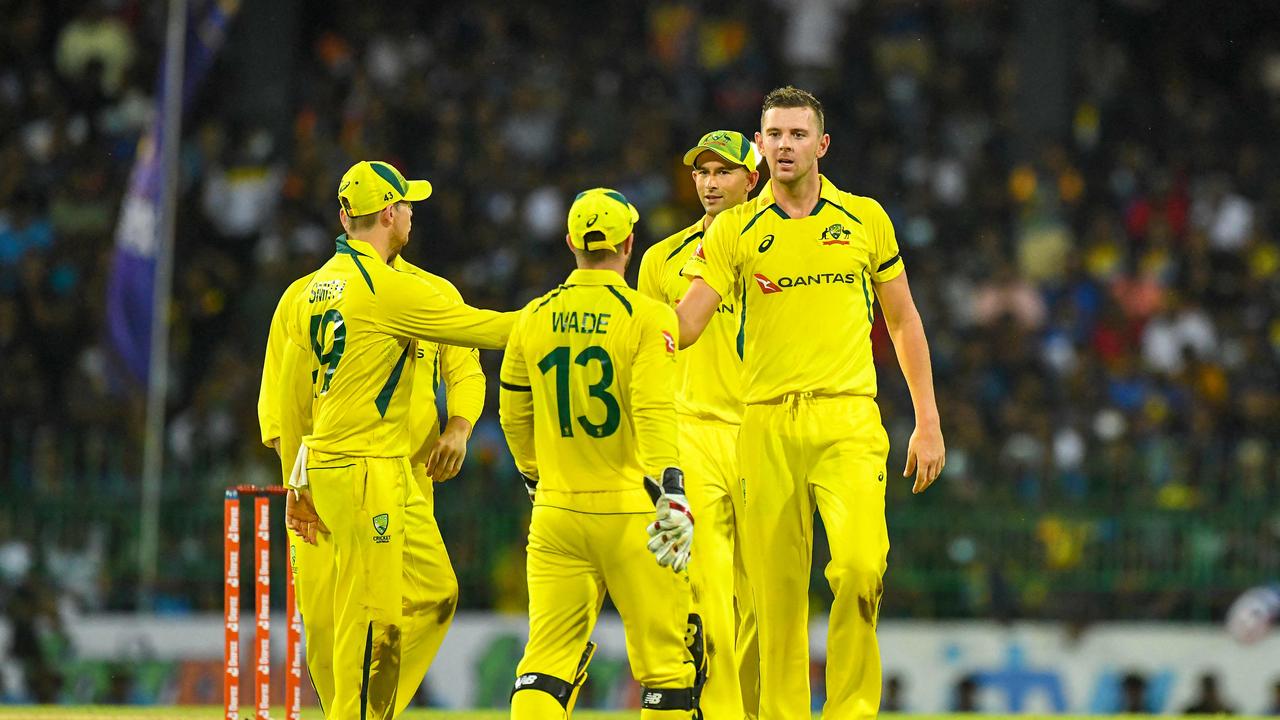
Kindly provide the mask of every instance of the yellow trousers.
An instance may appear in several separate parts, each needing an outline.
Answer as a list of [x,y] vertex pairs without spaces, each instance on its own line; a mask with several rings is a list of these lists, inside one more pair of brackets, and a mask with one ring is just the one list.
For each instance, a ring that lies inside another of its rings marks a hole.
[[[527,567],[530,633],[524,654],[517,667],[517,679],[536,672],[572,684],[607,591],[619,612],[624,626],[627,654],[635,680],[646,689],[691,689],[695,672],[684,638],[691,596],[687,576],[659,566],[646,547],[649,538],[645,529],[653,514],[593,514],[537,504],[533,509],[529,533]],[[512,694],[511,717],[517,720],[562,720],[567,717],[565,709],[550,693],[525,689]],[[641,709],[642,720],[662,720],[693,717],[691,711]]]
[[823,720],[874,718],[878,713],[881,689],[881,665],[875,632],[889,547],[884,508],[888,442],[874,398],[856,396],[824,397],[799,394],[786,396],[778,403],[749,405],[745,412],[738,445],[745,500],[745,525],[749,541],[745,558],[758,626],[760,669],[759,717],[763,720],[796,720],[810,715],[808,611],[814,509],[821,514],[833,557],[824,572],[834,594],[827,640],[827,695]]
[[398,716],[415,695],[450,625],[457,603],[458,585],[433,513],[433,484],[420,467],[412,475],[404,459],[349,458],[312,452],[307,468],[318,512],[331,530],[314,547],[291,536],[297,605],[304,621],[308,671],[327,718],[388,718]]
[[744,717],[744,688],[753,698],[756,693],[758,661],[740,663],[738,638],[740,627],[746,630],[743,647],[750,649],[754,644],[750,594],[740,553],[742,498],[736,451],[739,428],[735,425],[681,415],[680,420],[680,462],[686,478],[686,492],[695,516],[695,543],[689,567],[694,611],[702,618],[708,662],[708,680],[701,693],[701,708],[707,720],[739,720]]

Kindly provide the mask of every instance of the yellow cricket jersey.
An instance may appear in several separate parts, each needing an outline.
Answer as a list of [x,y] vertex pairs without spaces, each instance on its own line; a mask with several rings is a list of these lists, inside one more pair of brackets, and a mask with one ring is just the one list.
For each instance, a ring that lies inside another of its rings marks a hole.
[[610,270],[577,269],[558,288],[526,305],[520,312],[504,357],[500,378],[500,418],[519,471],[538,480],[537,503],[590,512],[651,512],[654,506],[643,488],[643,476],[658,478],[664,468],[678,466],[676,445],[677,429],[674,397],[678,324],[673,309],[628,287],[621,276]]
[[874,284],[889,281],[904,271],[891,220],[876,200],[841,192],[823,176],[819,201],[808,217],[789,218],[774,201],[772,180],[756,198],[718,214],[683,271],[685,275],[703,278],[723,298],[730,298],[738,282],[744,284],[744,399],[747,404],[773,401],[788,393],[805,392],[827,395],[876,395],[876,379],[869,334],[873,320]]
[[408,457],[412,450],[408,423],[411,392],[419,362],[409,362],[415,350],[414,339],[485,348],[503,348],[517,314],[481,310],[462,304],[419,276],[386,265],[368,243],[344,236],[338,237],[336,254],[314,274],[284,319],[287,338],[301,350],[311,349],[306,366],[312,389],[312,430],[303,440],[309,448],[321,452],[359,457]]
[[[286,338],[285,319],[313,277],[313,272],[293,282],[282,295],[272,318],[263,370],[258,409],[262,442],[269,447],[273,440],[280,440],[282,460],[291,465],[302,436],[310,432],[312,385],[307,373],[296,369],[306,364],[305,352]],[[440,431],[436,407],[436,393],[442,379],[447,389],[448,415],[462,417],[475,425],[481,413],[486,390],[477,350],[427,341],[414,341],[412,356],[417,367],[411,391],[408,418],[412,464],[424,464]],[[398,257],[393,260],[394,268],[420,277],[459,305],[464,303],[454,285]],[[295,352],[300,356],[288,363],[296,370],[288,374],[283,372],[286,354]]]
[[271,320],[258,402],[261,439],[264,445],[271,446],[274,440],[280,440],[280,457],[285,471],[292,467],[301,439],[310,429],[312,392],[310,379],[300,368],[306,361],[305,351],[288,340],[286,325],[287,318],[315,273],[311,273],[292,282],[280,298]]
[[[418,366],[410,395],[409,421],[411,465],[418,466],[426,463],[432,447],[440,432],[436,401],[437,390],[443,380],[446,388],[447,416],[462,417],[474,426],[482,412],[486,390],[484,376],[477,349],[426,341],[416,341],[411,355]],[[464,304],[463,298],[452,283],[441,277],[425,271],[398,257],[392,262],[397,269],[416,275],[435,287],[441,294],[460,305]]]
[[[722,296],[721,304],[697,342],[680,353],[677,360],[676,406],[679,413],[701,419],[736,424],[741,422],[742,409],[741,380],[743,341],[741,315],[742,305],[741,288]],[[691,281],[680,273],[702,240],[704,218],[654,245],[645,252],[639,270],[638,291],[674,308],[686,292]]]

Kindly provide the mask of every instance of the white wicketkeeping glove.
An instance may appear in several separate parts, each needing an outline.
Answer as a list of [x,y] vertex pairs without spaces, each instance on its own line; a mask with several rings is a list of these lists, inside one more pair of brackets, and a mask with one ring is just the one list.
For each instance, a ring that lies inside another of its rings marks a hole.
[[1248,644],[1260,641],[1267,634],[1273,623],[1280,619],[1280,584],[1255,587],[1247,591],[1234,601],[1227,613],[1226,624],[1229,632],[1239,643]]
[[655,521],[648,526],[649,541],[647,547],[654,555],[659,565],[671,567],[675,572],[682,572],[687,566],[690,558],[694,532],[694,520],[684,489],[683,472],[676,468],[665,468],[661,486],[651,478],[644,477],[645,487],[655,504],[656,512]]

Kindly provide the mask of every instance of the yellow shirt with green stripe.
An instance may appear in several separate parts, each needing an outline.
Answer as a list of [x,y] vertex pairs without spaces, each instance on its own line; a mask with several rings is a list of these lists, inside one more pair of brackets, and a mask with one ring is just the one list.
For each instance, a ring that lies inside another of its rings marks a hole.
[[[741,392],[742,350],[742,296],[739,287],[726,295],[697,342],[680,352],[677,362],[677,383],[676,404],[679,414],[703,420],[713,420],[736,425],[741,422],[742,408]],[[687,291],[691,281],[680,273],[694,253],[703,236],[704,218],[651,247],[644,253],[639,270],[638,291],[674,308]]]
[[673,309],[630,288],[619,274],[609,270],[577,269],[560,286],[521,309],[503,360],[500,378],[500,418],[519,471],[538,480],[536,503],[587,512],[652,512],[653,505],[643,487],[643,476],[660,477],[664,468],[677,466],[677,426],[674,396],[678,324]]
[[284,354],[282,378],[300,371],[289,366],[299,364],[312,386],[312,426],[303,441],[311,450],[357,457],[408,457],[416,448],[409,426],[411,397],[418,365],[415,340],[497,349],[504,346],[516,314],[477,309],[458,302],[456,295],[411,272],[386,265],[368,243],[341,235],[334,256],[311,277],[284,316],[285,335],[296,348]]
[[875,396],[877,387],[870,340],[875,284],[893,279],[904,271],[891,220],[876,200],[840,191],[823,176],[819,200],[808,217],[791,218],[775,203],[772,180],[756,198],[718,214],[684,269],[685,276],[700,277],[723,298],[731,298],[736,287],[744,286],[744,399],[747,404],[775,401],[790,393]]
[[[426,341],[414,341],[413,359],[418,366],[410,397],[409,422],[411,461],[415,466],[424,465],[440,430],[436,406],[436,394],[442,380],[446,388],[447,413],[449,417],[461,417],[474,425],[479,419],[486,394],[485,379],[479,360],[478,350]],[[304,372],[282,374],[286,354],[292,349],[302,354],[302,350],[286,340],[284,318],[312,278],[313,272],[293,282],[282,295],[271,321],[258,404],[258,412],[262,442],[269,446],[277,439],[281,444],[281,457],[291,463],[297,452],[297,443],[310,429],[311,381]],[[420,277],[460,304],[464,301],[452,283],[437,275],[427,272],[398,256],[393,261],[393,267]],[[293,367],[302,364],[295,359]]]

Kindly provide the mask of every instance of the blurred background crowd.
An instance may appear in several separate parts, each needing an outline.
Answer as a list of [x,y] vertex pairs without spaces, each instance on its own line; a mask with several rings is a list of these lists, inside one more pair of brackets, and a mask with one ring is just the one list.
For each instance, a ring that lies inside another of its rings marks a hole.
[[[820,166],[842,189],[880,199],[893,220],[929,338],[950,462],[940,483],[926,495],[912,498],[907,481],[889,484],[890,559],[885,617],[1215,620],[1237,591],[1280,572],[1280,62],[1278,8],[1265,2],[1233,2],[1231,12],[1205,13],[1192,3],[1131,0],[1052,2],[795,0],[626,3],[592,10],[574,2],[364,3],[247,1],[185,122],[177,230],[160,590],[150,602],[162,612],[209,611],[221,606],[221,490],[229,484],[279,482],[277,458],[258,442],[256,401],[267,328],[276,300],[289,281],[318,267],[334,249],[337,178],[354,159],[381,158],[435,184],[435,195],[418,205],[407,258],[453,281],[472,305],[511,310],[559,282],[573,263],[562,243],[566,205],[579,189],[608,184],[640,208],[640,248],[690,223],[702,213],[680,155],[709,129],[756,130],[762,95],[788,82],[814,91],[825,104],[832,149]],[[137,523],[144,389],[123,371],[105,336],[105,285],[119,208],[140,133],[153,117],[164,20],[159,4],[128,0],[16,0],[0,26],[0,443],[0,598],[11,616],[55,626],[59,607],[82,611],[136,608]],[[462,586],[462,607],[523,611],[525,498],[496,421],[497,352],[484,354],[492,392],[462,474],[437,490],[437,510]],[[882,320],[875,331],[881,402],[899,467],[914,420]],[[818,549],[813,605],[828,603]]]

